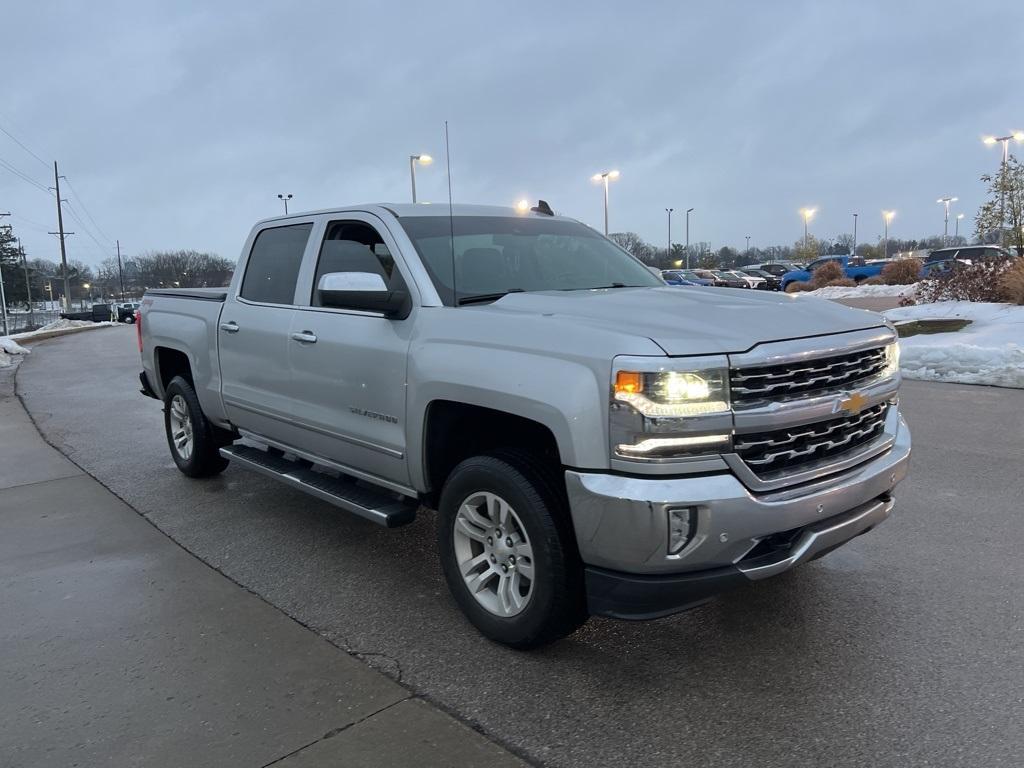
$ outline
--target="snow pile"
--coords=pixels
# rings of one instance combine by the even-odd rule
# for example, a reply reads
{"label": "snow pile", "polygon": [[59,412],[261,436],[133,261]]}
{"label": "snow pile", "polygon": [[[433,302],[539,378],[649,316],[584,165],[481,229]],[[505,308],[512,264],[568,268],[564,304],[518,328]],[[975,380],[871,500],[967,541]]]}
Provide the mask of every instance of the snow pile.
{"label": "snow pile", "polygon": [[1004,304],[954,301],[895,308],[883,313],[898,326],[901,322],[935,319],[969,319],[972,323],[959,331],[917,335],[900,339],[901,355],[900,367],[905,378],[1024,388],[1024,306]]}
{"label": "snow pile", "polygon": [[13,363],[10,356],[17,355],[24,355],[29,353],[29,350],[21,346],[10,337],[0,337],[0,368],[5,368],[10,367]]}
{"label": "snow pile", "polygon": [[119,326],[120,323],[110,321],[96,322],[84,320],[70,320],[62,318],[46,324],[33,331],[26,332],[13,335],[11,338],[19,340],[30,340],[36,335],[48,332],[81,328],[90,327]]}
{"label": "snow pile", "polygon": [[812,296],[829,299],[839,299],[869,297],[913,297],[917,289],[917,283],[908,285],[859,285],[854,287],[834,286],[829,286],[812,291],[798,292],[797,296]]}

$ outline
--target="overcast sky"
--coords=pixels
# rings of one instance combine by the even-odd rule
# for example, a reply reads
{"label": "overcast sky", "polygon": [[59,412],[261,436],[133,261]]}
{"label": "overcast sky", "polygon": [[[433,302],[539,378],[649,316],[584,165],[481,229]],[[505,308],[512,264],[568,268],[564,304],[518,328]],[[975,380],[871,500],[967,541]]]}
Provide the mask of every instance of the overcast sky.
{"label": "overcast sky", "polygon": [[[113,238],[120,238],[124,253],[193,247],[235,258],[251,223],[282,210],[277,193],[293,193],[292,211],[372,201],[409,201],[408,155],[427,152],[441,161],[417,173],[420,199],[445,201],[443,122],[449,120],[455,202],[509,205],[521,197],[548,199],[556,210],[601,228],[602,194],[590,175],[613,167],[622,173],[611,189],[611,231],[633,230],[659,245],[666,241],[666,207],[675,207],[673,240],[683,241],[683,210],[692,206],[691,240],[738,246],[791,243],[803,233],[798,208],[818,206],[811,232],[826,238],[851,230],[853,212],[860,212],[859,241],[880,236],[882,208],[897,210],[891,236],[942,234],[942,195],[960,196],[952,211],[973,216],[984,194],[977,176],[998,166],[999,149],[983,146],[982,135],[1024,129],[1024,93],[1019,40],[1024,23],[1023,2],[755,2],[489,3],[193,2],[19,2],[4,3],[0,124],[46,162],[56,159],[72,184],[61,191],[87,226],[67,215],[69,255],[93,264],[114,253]],[[54,203],[44,192],[0,166],[0,203],[31,256],[57,259]],[[0,132],[0,158],[45,187],[53,184],[52,171]]]}

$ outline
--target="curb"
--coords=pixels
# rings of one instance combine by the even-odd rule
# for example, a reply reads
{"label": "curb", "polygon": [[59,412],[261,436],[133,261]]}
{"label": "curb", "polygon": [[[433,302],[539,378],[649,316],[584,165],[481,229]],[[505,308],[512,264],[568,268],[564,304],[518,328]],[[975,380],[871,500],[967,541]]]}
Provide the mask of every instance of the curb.
{"label": "curb", "polygon": [[89,326],[84,326],[54,329],[47,331],[36,331],[12,335],[7,337],[19,343],[24,342],[29,343],[81,332],[95,330],[103,328],[110,328],[116,326],[101,324],[96,324]]}

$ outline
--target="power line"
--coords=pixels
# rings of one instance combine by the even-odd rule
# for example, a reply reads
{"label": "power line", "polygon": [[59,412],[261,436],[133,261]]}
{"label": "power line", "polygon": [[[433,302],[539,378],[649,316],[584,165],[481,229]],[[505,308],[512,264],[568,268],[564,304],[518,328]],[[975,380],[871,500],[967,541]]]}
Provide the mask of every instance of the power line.
{"label": "power line", "polygon": [[108,245],[113,242],[103,231],[95,220],[91,213],[86,206],[81,196],[72,184],[69,179],[65,178],[66,182],[76,199],[77,203],[82,209],[96,230],[102,238],[108,241]]}
{"label": "power line", "polygon": [[26,152],[42,164],[49,169],[49,164],[41,158],[18,139],[9,131],[0,124],[0,132],[2,132],[6,135]]}
{"label": "power line", "polygon": [[27,174],[21,171],[7,161],[0,157],[0,167],[4,168],[25,182],[30,184],[49,195],[50,193],[48,188],[44,185],[40,183]]}
{"label": "power line", "polygon": [[85,233],[95,244],[99,250],[99,255],[101,259],[106,258],[109,247],[104,245],[98,240],[75,210],[65,198],[64,206],[67,211],[82,229]]}

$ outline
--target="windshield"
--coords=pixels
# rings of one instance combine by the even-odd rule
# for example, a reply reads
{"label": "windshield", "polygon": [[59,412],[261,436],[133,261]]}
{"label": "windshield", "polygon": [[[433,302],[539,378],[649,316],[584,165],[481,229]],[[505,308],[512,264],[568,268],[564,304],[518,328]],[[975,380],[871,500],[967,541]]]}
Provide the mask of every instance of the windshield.
{"label": "windshield", "polygon": [[[581,290],[611,287],[664,286],[663,282],[636,259],[586,226],[572,221],[532,218],[464,216],[401,217],[400,222],[416,248],[443,302],[449,306],[475,298],[492,297],[496,299],[508,292],[560,290]],[[453,287],[452,227],[454,231],[455,278]]]}

